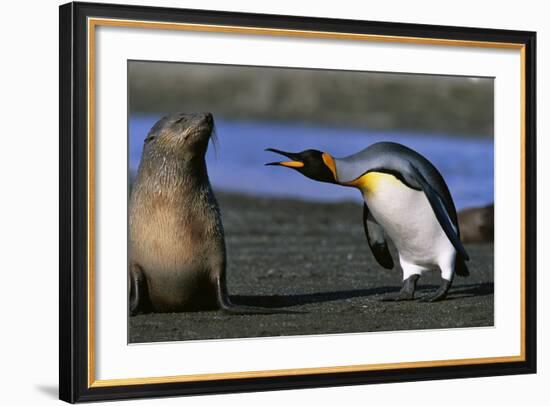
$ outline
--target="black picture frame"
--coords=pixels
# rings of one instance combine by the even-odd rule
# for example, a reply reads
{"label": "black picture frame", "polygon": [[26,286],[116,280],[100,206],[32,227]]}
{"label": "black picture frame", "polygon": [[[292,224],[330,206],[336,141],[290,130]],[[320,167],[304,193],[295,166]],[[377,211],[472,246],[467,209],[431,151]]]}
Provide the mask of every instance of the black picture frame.
{"label": "black picture frame", "polygon": [[[428,25],[284,16],[136,6],[84,3],[70,3],[60,6],[60,33],[59,38],[60,60],[60,159],[59,163],[60,183],[60,264],[59,289],[60,333],[59,351],[60,355],[59,398],[68,402],[77,402],[133,398],[258,391],[411,381],[536,373],[536,89],[536,36],[535,32]],[[524,183],[524,266],[525,271],[524,292],[524,359],[519,361],[462,365],[436,366],[350,372],[324,373],[201,381],[154,383],[95,387],[89,381],[88,281],[86,276],[88,263],[88,239],[87,138],[88,113],[87,102],[87,21],[89,17],[202,24],[337,33],[366,34],[372,35],[517,44],[523,48],[525,63],[524,70],[524,146],[525,150]]]}

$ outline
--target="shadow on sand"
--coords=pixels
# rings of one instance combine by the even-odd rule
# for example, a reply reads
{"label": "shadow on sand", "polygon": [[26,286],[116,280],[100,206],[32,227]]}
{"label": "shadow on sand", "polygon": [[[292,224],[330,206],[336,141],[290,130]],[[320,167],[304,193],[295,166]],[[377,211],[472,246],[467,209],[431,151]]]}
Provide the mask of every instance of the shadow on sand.
{"label": "shadow on sand", "polygon": [[[283,295],[235,295],[230,298],[235,304],[251,306],[257,306],[270,308],[300,306],[301,305],[330,302],[370,296],[392,294],[399,291],[400,287],[388,287],[388,286],[369,289],[361,289],[303,294]],[[494,283],[479,283],[481,284],[461,285],[457,286],[451,289],[446,300],[452,300],[469,297],[491,295],[494,291]],[[417,288],[417,293],[425,293],[428,291],[438,289],[437,285],[424,285]],[[418,294],[418,299],[422,296]]]}

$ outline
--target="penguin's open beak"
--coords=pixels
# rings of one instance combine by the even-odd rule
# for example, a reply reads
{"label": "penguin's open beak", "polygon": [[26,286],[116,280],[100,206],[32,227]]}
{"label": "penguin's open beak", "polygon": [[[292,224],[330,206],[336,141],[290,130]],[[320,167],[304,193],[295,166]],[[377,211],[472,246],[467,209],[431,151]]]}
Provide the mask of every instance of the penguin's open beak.
{"label": "penguin's open beak", "polygon": [[294,168],[300,168],[304,166],[304,164],[299,158],[299,154],[291,153],[271,148],[267,148],[265,151],[273,152],[287,157],[291,159],[291,161],[277,162],[266,163],[265,166],[282,166]]}

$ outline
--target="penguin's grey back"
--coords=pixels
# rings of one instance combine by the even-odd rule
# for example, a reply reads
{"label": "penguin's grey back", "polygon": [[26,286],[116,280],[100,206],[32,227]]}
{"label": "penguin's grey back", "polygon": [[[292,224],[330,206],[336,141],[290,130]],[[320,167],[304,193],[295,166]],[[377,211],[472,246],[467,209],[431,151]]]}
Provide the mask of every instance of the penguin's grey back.
{"label": "penguin's grey back", "polygon": [[355,154],[342,158],[334,158],[338,180],[342,183],[350,182],[360,177],[366,173],[378,171],[391,174],[410,187],[416,188],[416,182],[412,181],[411,165],[415,167],[442,199],[453,224],[457,224],[456,210],[449,190],[441,174],[434,165],[419,153],[403,145],[392,142],[380,142],[371,145]]}

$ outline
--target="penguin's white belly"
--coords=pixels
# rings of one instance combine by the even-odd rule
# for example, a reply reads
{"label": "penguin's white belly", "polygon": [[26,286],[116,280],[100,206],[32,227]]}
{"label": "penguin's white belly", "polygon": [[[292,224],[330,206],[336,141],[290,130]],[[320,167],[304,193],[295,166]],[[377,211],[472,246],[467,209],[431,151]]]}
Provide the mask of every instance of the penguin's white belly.
{"label": "penguin's white belly", "polygon": [[447,258],[454,253],[454,248],[442,229],[424,192],[415,190],[407,186],[392,175],[382,173],[372,172],[363,176],[358,186],[361,190],[370,212],[394,243],[399,253],[400,260],[428,269],[437,267],[442,258]]}

